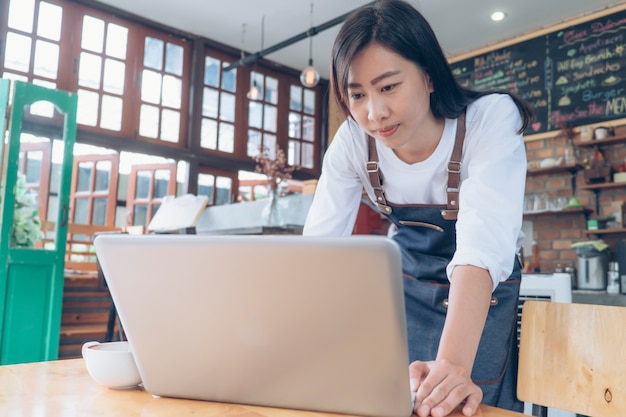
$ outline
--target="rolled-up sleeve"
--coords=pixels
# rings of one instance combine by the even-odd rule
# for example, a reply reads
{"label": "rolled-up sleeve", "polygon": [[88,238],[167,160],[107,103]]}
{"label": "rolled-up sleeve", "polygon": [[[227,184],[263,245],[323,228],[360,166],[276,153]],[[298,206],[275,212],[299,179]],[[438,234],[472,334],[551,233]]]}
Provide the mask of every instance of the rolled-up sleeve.
{"label": "rolled-up sleeve", "polygon": [[459,201],[460,209],[456,226],[457,247],[454,255],[446,270],[449,278],[457,265],[471,265],[487,269],[491,276],[494,288],[511,274],[521,232],[527,163],[525,147],[522,135],[517,133],[521,125],[521,116],[511,97],[501,94],[498,99],[486,101],[483,105],[477,105],[472,115],[468,110],[468,126],[463,161],[466,177],[461,184]]}

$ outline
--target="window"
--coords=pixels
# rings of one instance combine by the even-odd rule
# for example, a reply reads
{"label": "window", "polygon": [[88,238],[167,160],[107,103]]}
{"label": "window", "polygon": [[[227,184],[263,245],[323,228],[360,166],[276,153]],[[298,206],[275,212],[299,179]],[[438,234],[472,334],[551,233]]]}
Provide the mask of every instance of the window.
{"label": "window", "polygon": [[85,13],[81,19],[81,30],[80,43],[77,54],[77,92],[79,97],[77,119],[79,124],[118,132],[122,130],[123,118],[124,111],[131,107],[125,99],[127,87],[128,69],[127,61],[129,28],[125,25],[92,15],[92,13]]}
{"label": "window", "polygon": [[143,226],[147,227],[158,210],[164,197],[169,195],[176,196],[176,165],[173,161],[172,163],[154,164],[138,164],[132,166],[128,183],[127,212],[127,226]]}
{"label": "window", "polygon": [[149,32],[142,37],[143,49],[143,59],[139,70],[141,82],[139,87],[140,93],[138,134],[143,137],[171,143],[184,144],[183,140],[186,133],[188,98],[189,88],[190,46],[181,40],[155,32]]}
{"label": "window", "polygon": [[292,84],[290,87],[290,92],[288,124],[288,134],[289,138],[287,155],[289,164],[299,166],[310,169],[314,169],[316,132],[316,91],[311,89],[306,89],[298,85]]}
{"label": "window", "polygon": [[205,59],[203,85],[201,130],[200,145],[203,148],[231,154],[235,152],[235,128],[236,80],[237,70],[235,69],[226,72],[221,69],[230,63],[212,55],[206,55]]}
{"label": "window", "polygon": [[51,162],[51,141],[47,139],[37,139],[27,135],[20,141],[19,160],[18,171],[24,174],[26,182],[26,188],[36,196],[38,210],[40,219],[42,223],[47,220],[49,188],[50,184]]}
{"label": "window", "polygon": [[119,156],[116,152],[105,155],[75,155],[72,170],[73,174],[70,198],[70,218],[72,223],[98,225],[114,226],[119,166]]}
{"label": "window", "polygon": [[[163,176],[177,174],[179,188],[193,193],[210,195],[211,204],[231,203],[239,193],[238,171],[251,169],[252,159],[265,146],[273,156],[279,145],[288,156],[290,164],[300,165],[299,175],[314,175],[318,172],[321,96],[325,87],[323,83],[313,89],[302,89],[294,72],[261,60],[252,65],[226,71],[222,69],[239,59],[239,54],[215,45],[212,41],[174,30],[136,16],[129,18],[108,5],[72,0],[0,0],[0,76],[75,92],[79,97],[77,144],[116,149],[122,161],[125,153],[135,152],[160,158],[157,162],[141,160],[143,164],[177,161],[175,171],[135,172],[134,180],[126,182],[131,169],[118,176],[120,191],[109,200],[98,200],[95,180],[72,201],[73,218],[87,222],[110,222],[111,211],[117,211],[118,219],[126,215],[122,202],[133,186],[129,201],[131,224],[147,224],[160,204],[157,189],[166,183],[176,191],[176,182]],[[24,132],[45,137],[55,137],[62,118],[49,102],[31,104],[24,121]],[[94,175],[116,169],[94,160],[75,165],[77,180],[87,181],[87,173]],[[59,209],[54,190],[58,183],[53,174],[49,181],[47,217],[56,219]],[[24,156],[32,175],[39,153],[28,151]],[[250,86],[256,86],[259,95],[247,97]],[[148,196],[139,193],[149,177]],[[179,165],[193,161],[187,173]],[[116,182],[111,174],[108,180],[113,189]],[[246,187],[248,198],[254,198],[252,189]],[[58,140],[50,140],[54,159],[54,149]],[[108,205],[115,201],[120,205],[113,210]],[[40,183],[38,192],[43,193],[44,184]]]}
{"label": "window", "polygon": [[[60,74],[69,71],[69,64],[65,64],[60,60],[61,54],[62,27],[65,9],[53,2],[29,0],[10,0],[8,9],[7,28],[1,76],[3,78],[29,82],[49,88],[57,88]],[[54,114],[53,106],[49,103],[40,102],[32,105],[28,113],[51,118]]]}
{"label": "window", "polygon": [[264,74],[257,71],[251,71],[251,85],[257,90],[256,94],[249,94],[248,111],[248,123],[247,156],[252,157],[256,156],[261,150],[267,148],[269,156],[275,155],[277,143],[278,97],[278,79]]}
{"label": "window", "polygon": [[233,202],[235,186],[237,182],[234,173],[220,172],[207,168],[202,168],[201,166],[198,176],[198,191],[197,195],[205,195],[209,197],[208,205],[221,205]]}

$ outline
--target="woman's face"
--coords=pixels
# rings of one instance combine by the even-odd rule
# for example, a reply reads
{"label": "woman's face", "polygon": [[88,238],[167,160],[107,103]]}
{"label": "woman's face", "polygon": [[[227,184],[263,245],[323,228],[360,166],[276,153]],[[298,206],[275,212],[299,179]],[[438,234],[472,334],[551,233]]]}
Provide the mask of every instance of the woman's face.
{"label": "woman's face", "polygon": [[367,46],[355,56],[349,69],[347,94],[349,110],[352,116],[363,129],[377,140],[395,151],[399,157],[402,153],[415,156],[434,149],[433,144],[439,140],[442,130],[443,122],[435,119],[430,109],[430,93],[434,90],[429,76],[415,64],[396,53],[378,44],[374,43]]}

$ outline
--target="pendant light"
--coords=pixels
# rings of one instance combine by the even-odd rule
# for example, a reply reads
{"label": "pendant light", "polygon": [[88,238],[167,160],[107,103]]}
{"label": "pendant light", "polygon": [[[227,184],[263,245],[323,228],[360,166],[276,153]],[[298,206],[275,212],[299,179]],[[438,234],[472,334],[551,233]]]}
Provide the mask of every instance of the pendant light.
{"label": "pendant light", "polygon": [[[257,100],[259,97],[259,90],[256,79],[256,70],[257,66],[255,60],[254,70],[252,71],[253,81],[252,85],[247,95],[248,99],[253,100]],[[261,32],[262,30],[261,37],[261,50],[263,50],[264,44],[264,30],[265,14],[262,17]]]}
{"label": "pendant light", "polygon": [[310,19],[309,42],[309,57],[308,66],[301,72],[300,77],[300,82],[306,87],[311,88],[316,86],[320,80],[320,76],[316,69],[313,67],[312,48],[312,42],[314,33],[313,28],[313,1],[311,1],[310,14]]}

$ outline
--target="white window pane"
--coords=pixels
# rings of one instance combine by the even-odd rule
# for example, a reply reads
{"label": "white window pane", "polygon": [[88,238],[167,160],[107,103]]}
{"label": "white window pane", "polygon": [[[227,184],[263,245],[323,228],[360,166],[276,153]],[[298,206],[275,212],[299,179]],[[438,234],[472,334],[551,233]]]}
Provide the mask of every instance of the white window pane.
{"label": "white window pane", "polygon": [[203,97],[202,112],[203,116],[215,118],[219,117],[218,116],[218,100],[219,96],[218,91],[210,88],[205,87],[203,93]]}
{"label": "white window pane", "polygon": [[230,122],[235,122],[235,95],[228,93],[222,92],[220,96],[220,119]]}
{"label": "white window pane", "polygon": [[108,92],[121,95],[124,93],[125,69],[125,63],[112,59],[108,58],[105,60],[103,90]]}
{"label": "white window pane", "polygon": [[314,166],[313,160],[314,156],[314,148],[313,144],[309,143],[302,143],[302,154],[301,161],[300,165],[306,168],[312,169]]}
{"label": "white window pane", "polygon": [[288,145],[287,158],[289,166],[290,165],[301,165],[300,158],[300,142],[297,141],[289,140]]}
{"label": "white window pane", "polygon": [[[236,91],[236,87],[237,69],[233,69],[231,70],[222,72],[222,86],[221,84],[222,89],[229,91],[234,92]],[[230,64],[227,62],[223,62],[224,67]]]}
{"label": "white window pane", "polygon": [[207,119],[202,119],[201,132],[201,147],[215,150],[217,147],[217,122],[213,120]]}
{"label": "white window pane", "polygon": [[33,20],[34,16],[35,0],[11,0],[9,4],[8,27],[30,33],[33,31]]}
{"label": "white window pane", "polygon": [[308,89],[304,89],[304,112],[313,115],[315,114],[315,99],[316,95],[315,90]]}
{"label": "white window pane", "polygon": [[8,72],[4,72],[1,76],[2,78],[11,80],[28,82],[28,78],[25,76]]}
{"label": "white window pane", "polygon": [[259,154],[261,143],[261,133],[253,130],[248,130],[247,156],[253,157]]}
{"label": "white window pane", "polygon": [[[47,38],[58,42],[60,39],[62,20],[62,13],[63,9],[59,6],[44,2],[40,3],[37,27],[37,34],[41,37]],[[17,0],[13,0],[14,3]]]}
{"label": "white window pane", "polygon": [[303,120],[302,139],[311,142],[314,140],[314,132],[315,118],[308,116],[303,116]]}
{"label": "white window pane", "polygon": [[123,102],[121,98],[107,95],[103,95],[102,100],[102,110],[100,120],[101,120],[100,125],[103,128],[117,131],[121,130],[123,107]]}
{"label": "white window pane", "polygon": [[178,142],[179,138],[180,122],[180,114],[179,112],[167,109],[162,110],[161,131],[160,138],[165,141],[172,142]]}
{"label": "white window pane", "polygon": [[81,46],[83,49],[99,53],[103,53],[104,35],[104,21],[91,16],[85,15],[83,19],[83,24],[81,42]]}
{"label": "white window pane", "polygon": [[218,149],[223,152],[232,153],[234,150],[234,126],[226,123],[220,123],[219,132]]}
{"label": "white window pane", "polygon": [[124,60],[126,60],[127,48],[128,29],[124,27],[111,23],[109,23],[107,27],[106,48],[106,55]]}
{"label": "white window pane", "polygon": [[208,196],[209,200],[208,202],[211,206],[213,203],[213,194],[214,182],[215,180],[213,175],[200,173],[198,176],[198,195]]}
{"label": "white window pane", "polygon": [[6,69],[12,69],[18,71],[25,72],[29,72],[31,45],[31,38],[8,31],[6,40],[5,57],[4,65]]}
{"label": "white window pane", "polygon": [[142,78],[141,95],[142,101],[158,104],[160,103],[161,93],[161,74],[153,71],[148,70],[144,70]]}
{"label": "white window pane", "polygon": [[205,59],[204,84],[214,87],[219,87],[220,67],[220,63],[221,61],[215,58],[208,56]]}
{"label": "white window pane", "polygon": [[275,106],[265,105],[264,108],[264,124],[263,128],[268,131],[272,132],[276,132],[277,126],[277,109]]}
{"label": "white window pane", "polygon": [[56,79],[57,75],[59,58],[59,45],[41,40],[37,40],[35,46],[34,68],[33,69],[34,74],[47,78]]}
{"label": "white window pane", "polygon": [[180,78],[174,77],[170,75],[164,75],[163,80],[162,105],[170,107],[177,109],[180,109],[181,105],[182,87],[182,82]]}
{"label": "white window pane", "polygon": [[265,82],[265,101],[274,104],[278,104],[278,80],[275,78],[267,76]]}
{"label": "white window pane", "polygon": [[267,133],[263,135],[263,144],[262,142],[263,147],[267,150],[267,153],[270,158],[275,159],[276,157],[276,137],[275,135],[267,134]]}
{"label": "white window pane", "polygon": [[184,52],[183,47],[172,43],[167,43],[166,48],[166,56],[165,71],[182,77],[183,70]]}
{"label": "white window pane", "polygon": [[139,134],[146,137],[157,138],[159,127],[159,110],[157,107],[146,105],[145,104],[141,106],[140,113],[140,119]]}
{"label": "white window pane", "polygon": [[288,132],[289,137],[296,138],[301,138],[301,115],[297,113],[290,112],[288,117],[289,121]]}
{"label": "white window pane", "polygon": [[217,177],[216,185],[217,189],[216,203],[217,205],[230,203],[231,201],[232,179],[225,177]]}
{"label": "white window pane", "polygon": [[85,90],[78,90],[78,97],[77,120],[78,123],[90,126],[96,126],[97,122],[97,117],[99,110],[99,94],[97,93]]}
{"label": "white window pane", "polygon": [[295,85],[291,85],[290,88],[290,110],[301,111],[302,109],[302,87]]}
{"label": "white window pane", "polygon": [[[34,115],[50,118],[54,116],[55,109],[54,105],[50,102],[46,101],[40,101],[33,103],[30,107],[30,113]],[[32,83],[36,85],[51,89],[56,89],[56,83],[48,81],[37,79],[33,79]]]}
{"label": "white window pane", "polygon": [[248,123],[250,127],[258,128],[262,128],[262,113],[263,105],[257,102],[251,101],[250,100],[249,105]]}
{"label": "white window pane", "polygon": [[101,57],[89,53],[83,52],[80,54],[79,71],[78,81],[80,86],[98,89],[100,88],[102,61]]}
{"label": "white window pane", "polygon": [[144,47],[144,66],[157,70],[161,70],[163,66],[163,41],[155,38],[150,37],[146,37]]}

